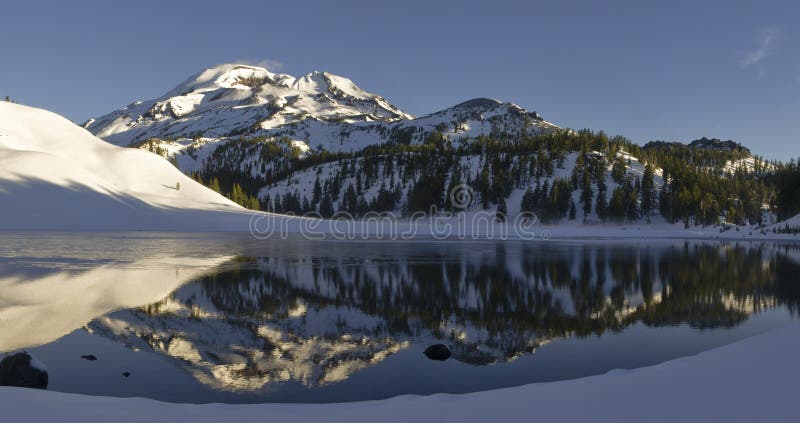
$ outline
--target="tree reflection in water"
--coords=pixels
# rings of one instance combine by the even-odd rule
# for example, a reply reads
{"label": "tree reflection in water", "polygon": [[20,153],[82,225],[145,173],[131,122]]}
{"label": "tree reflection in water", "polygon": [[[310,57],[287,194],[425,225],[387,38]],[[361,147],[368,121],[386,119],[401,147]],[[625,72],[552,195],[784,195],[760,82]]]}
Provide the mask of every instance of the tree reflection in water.
{"label": "tree reflection in water", "polygon": [[413,253],[373,252],[369,246],[339,254],[297,251],[236,259],[216,272],[182,287],[166,299],[141,309],[116,312],[95,321],[89,326],[95,331],[137,348],[149,348],[177,359],[202,383],[225,390],[256,390],[270,383],[296,380],[313,387],[343,380],[358,370],[375,364],[412,344],[446,343],[453,351],[453,359],[478,366],[507,361],[531,352],[557,337],[601,335],[607,331],[621,331],[638,321],[651,326],[683,324],[702,329],[735,326],[761,310],[784,305],[796,315],[800,290],[796,282],[800,249],[793,245],[683,242],[647,245],[611,244],[498,244],[480,249],[415,246]]}

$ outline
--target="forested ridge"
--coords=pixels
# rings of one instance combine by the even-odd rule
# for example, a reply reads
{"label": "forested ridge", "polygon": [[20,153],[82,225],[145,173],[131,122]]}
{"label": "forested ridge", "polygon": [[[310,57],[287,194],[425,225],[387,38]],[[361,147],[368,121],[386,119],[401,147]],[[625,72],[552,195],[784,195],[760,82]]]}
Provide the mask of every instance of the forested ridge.
{"label": "forested ridge", "polygon": [[[690,225],[743,224],[768,224],[772,218],[786,219],[800,212],[800,169],[796,160],[785,163],[764,161],[734,142],[702,139],[689,144],[670,142],[650,142],[642,147],[621,136],[609,137],[604,132],[562,130],[540,135],[481,136],[452,142],[437,131],[430,132],[422,142],[391,142],[370,146],[354,152],[331,152],[321,149],[302,151],[288,139],[262,137],[231,140],[213,151],[202,170],[191,172],[194,178],[250,208],[296,214],[312,212],[329,218],[339,211],[362,217],[365,213],[392,211],[407,216],[417,212],[475,210],[496,210],[505,215],[529,210],[544,221],[579,220],[586,222],[649,222],[659,216],[668,222]],[[453,206],[449,193],[462,185],[471,189],[471,204]]]}

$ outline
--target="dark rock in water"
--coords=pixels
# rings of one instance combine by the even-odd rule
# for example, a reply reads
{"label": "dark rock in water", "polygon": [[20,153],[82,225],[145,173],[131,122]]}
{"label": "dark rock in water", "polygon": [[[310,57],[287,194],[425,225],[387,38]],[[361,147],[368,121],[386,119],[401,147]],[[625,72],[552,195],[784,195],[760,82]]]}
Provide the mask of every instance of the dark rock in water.
{"label": "dark rock in water", "polygon": [[81,355],[80,358],[90,361],[96,361],[97,359],[97,357],[91,354],[87,355]]}
{"label": "dark rock in water", "polygon": [[442,361],[446,360],[451,356],[451,352],[449,348],[442,344],[436,344],[428,347],[424,352],[424,353],[429,359],[434,360]]}
{"label": "dark rock in water", "polygon": [[130,372],[125,371],[125,372],[122,373],[122,376],[126,377],[126,378],[130,376],[131,375]]}
{"label": "dark rock in water", "polygon": [[47,389],[49,378],[46,368],[39,362],[27,353],[24,352],[5,357],[0,363],[0,386],[10,386],[43,389]]}

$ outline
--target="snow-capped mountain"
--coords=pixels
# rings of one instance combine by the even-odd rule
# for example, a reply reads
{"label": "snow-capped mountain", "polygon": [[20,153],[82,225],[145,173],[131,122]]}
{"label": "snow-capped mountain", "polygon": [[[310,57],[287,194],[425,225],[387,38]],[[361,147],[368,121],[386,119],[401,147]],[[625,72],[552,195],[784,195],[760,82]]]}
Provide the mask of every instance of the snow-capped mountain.
{"label": "snow-capped mountain", "polygon": [[[235,201],[251,208],[298,214],[313,212],[328,218],[338,211],[360,216],[368,212],[398,212],[406,216],[416,211],[448,208],[446,199],[453,188],[465,184],[475,192],[468,211],[502,212],[507,216],[532,211],[554,224],[564,219],[585,223],[636,221],[711,225],[733,221],[739,224],[772,223],[770,192],[758,178],[771,167],[735,142],[704,138],[689,144],[655,142],[641,147],[620,136],[611,138],[601,132],[565,130],[516,105],[482,97],[415,119],[377,95],[366,92],[344,77],[317,72],[298,78],[257,67],[232,64],[206,69],[158,99],[136,103],[85,124],[87,129],[112,143],[149,150],[170,160],[180,170],[224,193],[244,192],[248,198]],[[701,199],[703,192],[683,184],[697,172],[710,173],[727,181],[707,187],[719,191]],[[730,179],[740,170],[749,175],[748,188],[736,188]],[[664,163],[671,165],[668,173],[682,175],[682,179],[665,178]]]}
{"label": "snow-capped mountain", "polygon": [[126,145],[149,138],[175,138],[201,136],[217,138],[272,130],[309,119],[325,122],[347,123],[362,122],[389,122],[412,118],[379,96],[362,90],[349,79],[324,72],[314,72],[298,78],[283,74],[276,74],[259,67],[231,64],[226,64],[208,69],[192,77],[158,99],[133,103],[108,115],[88,121],[84,126],[95,134],[117,145]]}
{"label": "snow-capped mountain", "polygon": [[225,64],[208,69],[189,79],[158,99],[133,103],[108,115],[87,121],[84,127],[103,139],[123,147],[154,138],[160,140],[202,139],[218,141],[233,137],[286,137],[311,148],[323,148],[329,151],[353,151],[369,145],[392,141],[407,142],[425,139],[430,132],[437,131],[452,139],[502,132],[519,133],[523,131],[534,134],[558,128],[544,121],[534,112],[528,112],[516,105],[487,99],[475,99],[417,119],[399,109],[380,96],[364,91],[348,79],[325,72],[314,72],[298,78],[283,74],[276,74],[260,67],[232,64]]}

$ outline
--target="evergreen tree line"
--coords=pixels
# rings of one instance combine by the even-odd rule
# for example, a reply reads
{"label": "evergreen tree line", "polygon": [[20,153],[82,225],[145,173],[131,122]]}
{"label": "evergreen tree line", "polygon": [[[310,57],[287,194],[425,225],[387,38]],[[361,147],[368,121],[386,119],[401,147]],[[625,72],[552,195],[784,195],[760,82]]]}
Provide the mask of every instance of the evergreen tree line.
{"label": "evergreen tree line", "polygon": [[232,183],[224,188],[220,183],[218,178],[213,176],[206,180],[204,180],[200,173],[191,173],[189,176],[197,182],[204,185],[213,190],[225,196],[234,202],[246,208],[254,210],[261,210],[262,208],[261,204],[257,196],[246,192],[239,183]]}
{"label": "evergreen tree line", "polygon": [[[572,194],[578,189],[584,217],[595,212],[604,220],[634,220],[651,213],[655,200],[652,166],[646,168],[643,178],[625,175],[626,163],[622,164],[622,176],[617,177],[621,186],[614,191],[611,204],[606,199],[606,178],[608,165],[602,153],[588,150],[598,141],[588,137],[589,142],[582,144],[571,177],[552,180],[555,170],[565,166],[568,149],[563,148],[564,143],[552,143],[559,148],[550,148],[547,141],[534,140],[528,145],[501,144],[492,139],[477,139],[475,143],[456,147],[448,143],[430,144],[414,146],[372,146],[357,157],[341,160],[326,180],[321,183],[319,168],[310,202],[297,189],[269,199],[270,209],[280,212],[302,213],[314,210],[325,216],[342,211],[358,216],[370,211],[401,211],[407,215],[418,211],[427,212],[434,206],[439,210],[454,210],[448,194],[462,183],[475,189],[475,207],[486,209],[495,207],[502,216],[508,212],[506,201],[513,190],[527,188],[520,211],[531,211],[548,221],[577,217],[577,205]],[[507,146],[526,153],[509,152]],[[595,187],[599,187],[600,196],[596,198]],[[606,142],[602,134],[597,139]],[[535,190],[530,182],[535,181]]]}
{"label": "evergreen tree line", "polygon": [[[225,143],[212,154],[199,178],[206,181],[216,178],[222,191],[231,196],[237,184],[245,197],[255,197],[261,188],[278,184],[305,171],[317,169],[313,192],[309,195],[290,188],[280,194],[260,199],[259,208],[301,214],[312,210],[328,217],[341,210],[357,216],[372,211],[428,212],[433,205],[442,210],[452,210],[448,195],[456,185],[465,184],[475,189],[475,207],[505,209],[510,193],[516,189],[525,190],[520,211],[532,211],[548,222],[571,218],[594,216],[599,220],[617,222],[649,219],[659,211],[669,222],[711,225],[722,219],[730,223],[762,223],[765,207],[774,207],[779,216],[786,217],[800,211],[798,164],[794,161],[785,165],[756,160],[753,170],[731,169],[730,163],[749,157],[746,150],[719,151],[675,145],[664,148],[643,148],[619,136],[610,138],[604,132],[580,131],[558,131],[547,135],[510,137],[482,137],[454,142],[432,133],[421,143],[392,142],[370,146],[355,152],[331,153],[324,150],[300,151],[287,139],[256,138]],[[578,153],[572,172],[568,177],[553,178],[556,170],[563,168],[569,153]],[[631,159],[617,153],[623,150],[645,165],[642,174],[627,172]],[[664,184],[660,191],[655,184],[655,168],[662,168]],[[471,157],[479,166],[469,166],[464,157]],[[333,171],[322,178],[323,164]],[[614,182],[613,190],[605,181],[608,174]]]}
{"label": "evergreen tree line", "polygon": [[800,213],[800,161],[793,159],[785,164],[776,164],[777,169],[770,177],[771,183],[775,186],[776,194],[776,199],[775,201],[779,219],[787,219],[799,213]]}

